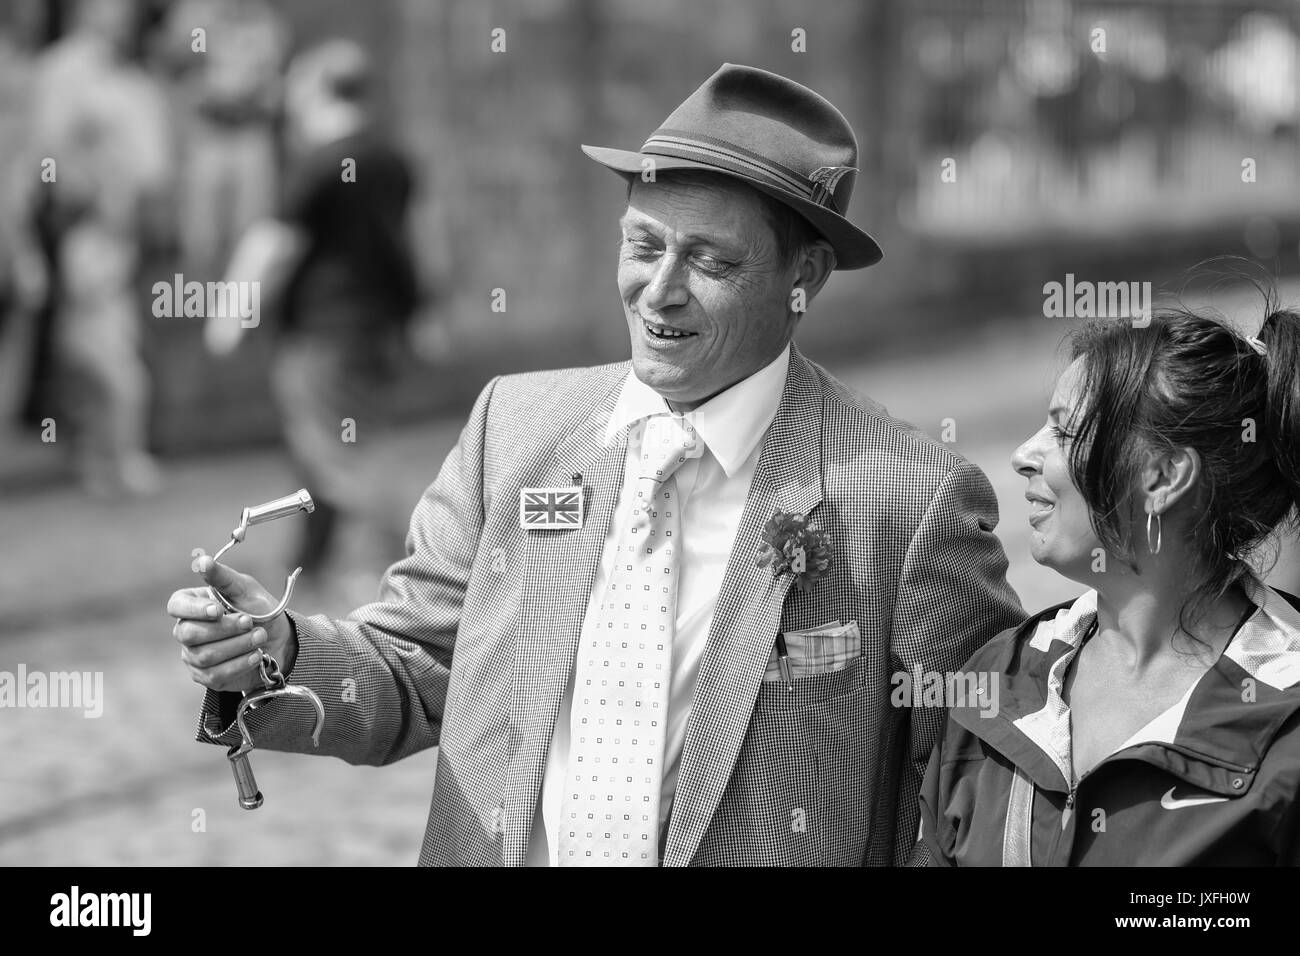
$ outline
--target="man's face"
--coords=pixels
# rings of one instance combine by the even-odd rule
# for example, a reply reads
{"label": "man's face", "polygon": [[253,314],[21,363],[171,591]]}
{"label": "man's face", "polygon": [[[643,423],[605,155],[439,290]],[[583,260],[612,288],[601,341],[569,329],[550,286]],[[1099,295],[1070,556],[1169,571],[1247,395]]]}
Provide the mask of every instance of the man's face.
{"label": "man's face", "polygon": [[635,181],[622,220],[618,283],[630,331],[634,374],[681,411],[690,409],[772,362],[791,338],[797,318],[789,306],[795,271],[780,264],[775,239],[757,194],[741,184],[663,180],[650,183]]}

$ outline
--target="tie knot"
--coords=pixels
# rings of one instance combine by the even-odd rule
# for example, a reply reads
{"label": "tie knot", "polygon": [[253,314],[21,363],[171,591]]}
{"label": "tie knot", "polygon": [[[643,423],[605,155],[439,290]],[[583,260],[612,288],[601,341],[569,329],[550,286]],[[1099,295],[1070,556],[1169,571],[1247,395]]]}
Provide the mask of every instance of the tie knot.
{"label": "tie knot", "polygon": [[687,459],[701,457],[705,445],[691,424],[684,419],[665,414],[656,415],[641,423],[640,477],[649,478],[657,482],[665,482]]}

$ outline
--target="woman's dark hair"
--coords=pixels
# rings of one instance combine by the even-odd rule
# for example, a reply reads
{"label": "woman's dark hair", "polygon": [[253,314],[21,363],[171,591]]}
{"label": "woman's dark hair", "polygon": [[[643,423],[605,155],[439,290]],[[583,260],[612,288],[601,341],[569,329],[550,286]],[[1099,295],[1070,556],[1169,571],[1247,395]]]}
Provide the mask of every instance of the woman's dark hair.
{"label": "woman's dark hair", "polygon": [[1093,529],[1109,553],[1131,563],[1136,542],[1146,548],[1144,518],[1136,506],[1135,491],[1144,454],[1153,449],[1193,447],[1201,458],[1201,476],[1191,504],[1196,517],[1190,532],[1196,561],[1191,599],[1179,624],[1190,636],[1188,610],[1194,620],[1251,571],[1246,561],[1280,526],[1294,527],[1300,495],[1300,313],[1276,308],[1268,295],[1268,314],[1257,337],[1266,355],[1224,322],[1184,309],[1162,310],[1144,328],[1114,321],[1091,324],[1071,336],[1071,358],[1083,360],[1079,401],[1069,432],[1068,466],[1072,480],[1091,510]]}

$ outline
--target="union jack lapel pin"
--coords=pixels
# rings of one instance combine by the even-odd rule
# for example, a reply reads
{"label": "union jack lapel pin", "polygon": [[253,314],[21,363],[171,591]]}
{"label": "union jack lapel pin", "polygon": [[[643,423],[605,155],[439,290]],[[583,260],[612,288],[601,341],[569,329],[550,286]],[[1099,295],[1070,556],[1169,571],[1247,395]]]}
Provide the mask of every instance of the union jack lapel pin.
{"label": "union jack lapel pin", "polygon": [[582,527],[584,518],[583,487],[576,482],[573,486],[559,487],[524,488],[520,492],[520,526],[525,530],[574,530]]}

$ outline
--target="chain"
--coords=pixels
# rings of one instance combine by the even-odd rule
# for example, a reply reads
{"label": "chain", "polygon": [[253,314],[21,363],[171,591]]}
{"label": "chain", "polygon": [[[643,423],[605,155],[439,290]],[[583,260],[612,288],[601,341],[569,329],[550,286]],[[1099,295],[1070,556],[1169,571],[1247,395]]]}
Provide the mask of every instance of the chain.
{"label": "chain", "polygon": [[262,650],[259,665],[260,677],[266,689],[283,689],[286,685],[286,680],[280,669],[279,665],[273,656]]}

